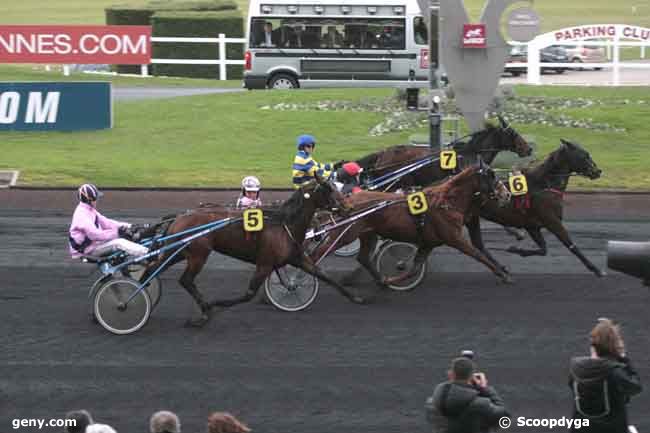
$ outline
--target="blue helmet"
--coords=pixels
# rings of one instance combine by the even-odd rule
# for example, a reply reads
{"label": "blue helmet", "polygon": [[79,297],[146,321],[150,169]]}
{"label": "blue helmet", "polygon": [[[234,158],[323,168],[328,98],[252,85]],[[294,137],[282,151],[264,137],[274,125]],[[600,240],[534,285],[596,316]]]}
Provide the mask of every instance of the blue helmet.
{"label": "blue helmet", "polygon": [[308,145],[312,145],[315,147],[316,142],[315,138],[311,135],[305,134],[301,135],[297,138],[297,147],[299,150]]}

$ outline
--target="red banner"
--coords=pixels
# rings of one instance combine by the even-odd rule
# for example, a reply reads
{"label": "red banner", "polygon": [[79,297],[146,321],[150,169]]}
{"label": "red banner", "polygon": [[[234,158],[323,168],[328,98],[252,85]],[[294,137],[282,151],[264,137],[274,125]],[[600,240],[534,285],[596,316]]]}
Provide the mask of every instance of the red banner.
{"label": "red banner", "polygon": [[151,26],[9,26],[0,26],[0,63],[99,64],[149,64],[151,57]]}
{"label": "red banner", "polygon": [[486,35],[486,29],[485,24],[463,24],[463,48],[487,48]]}

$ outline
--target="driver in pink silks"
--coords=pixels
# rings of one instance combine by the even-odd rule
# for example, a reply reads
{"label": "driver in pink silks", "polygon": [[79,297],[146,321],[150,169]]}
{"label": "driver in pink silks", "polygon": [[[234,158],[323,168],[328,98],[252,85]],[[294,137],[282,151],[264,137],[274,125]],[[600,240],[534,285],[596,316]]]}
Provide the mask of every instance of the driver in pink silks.
{"label": "driver in pink silks", "polygon": [[69,231],[69,251],[72,258],[78,258],[84,255],[100,256],[115,251],[123,251],[132,256],[140,256],[148,253],[148,248],[121,237],[128,235],[131,224],[117,221],[107,218],[98,212],[96,208],[97,199],[102,195],[95,185],[85,184],[78,189],[78,197],[80,202],[75,209]]}
{"label": "driver in pink silks", "polygon": [[262,203],[260,198],[260,194],[261,184],[258,178],[254,176],[246,176],[242,181],[242,190],[239,198],[236,205],[237,208],[244,209],[252,207],[261,207]]}

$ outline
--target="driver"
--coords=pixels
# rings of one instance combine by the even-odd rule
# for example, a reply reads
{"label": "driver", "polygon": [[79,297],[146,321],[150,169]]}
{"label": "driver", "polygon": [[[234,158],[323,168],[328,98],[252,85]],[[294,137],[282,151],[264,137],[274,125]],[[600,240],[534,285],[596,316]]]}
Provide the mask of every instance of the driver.
{"label": "driver", "polygon": [[362,191],[360,184],[360,175],[363,170],[357,162],[347,162],[336,172],[337,186],[341,185],[339,189],[343,194],[353,194]]}
{"label": "driver", "polygon": [[91,255],[99,256],[119,250],[133,256],[140,256],[148,253],[148,248],[124,238],[133,236],[130,230],[131,224],[110,219],[99,213],[96,208],[97,199],[103,195],[94,184],[84,184],[79,187],[78,192],[79,203],[75,209],[69,231],[69,251],[72,258],[78,258],[84,255]]}
{"label": "driver", "polygon": [[246,176],[242,181],[242,190],[240,196],[237,201],[236,207],[242,209],[253,207],[261,207],[262,203],[259,194],[261,188],[261,184],[258,178],[254,176]]}
{"label": "driver", "polygon": [[316,174],[326,179],[331,175],[333,165],[329,163],[325,164],[321,164],[315,161],[312,156],[315,149],[316,141],[312,135],[305,134],[298,137],[297,142],[297,147],[298,151],[295,156],[292,168],[292,177],[294,189],[297,189],[313,180]]}

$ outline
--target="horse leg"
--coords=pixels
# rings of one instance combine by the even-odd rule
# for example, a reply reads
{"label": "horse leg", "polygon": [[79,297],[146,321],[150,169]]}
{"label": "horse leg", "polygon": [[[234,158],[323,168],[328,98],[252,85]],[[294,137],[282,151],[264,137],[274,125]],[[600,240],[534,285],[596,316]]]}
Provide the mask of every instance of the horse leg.
{"label": "horse leg", "polygon": [[531,228],[526,228],[526,230],[529,234],[531,238],[540,248],[536,250],[524,249],[517,247],[512,246],[507,249],[508,252],[519,255],[523,257],[536,256],[545,256],[547,253],[547,248],[545,240],[541,232],[540,227],[533,227]]}
{"label": "horse leg", "polygon": [[398,283],[402,281],[412,277],[416,275],[419,269],[427,259],[434,247],[429,247],[419,246],[415,257],[412,265],[408,272],[389,278],[384,279],[383,281],[386,285]]}
{"label": "horse leg", "polygon": [[201,316],[197,319],[190,319],[186,322],[186,326],[195,327],[202,327],[210,320],[210,306],[205,300],[194,282],[195,277],[201,270],[205,263],[210,252],[201,251],[201,253],[189,254],[187,259],[188,261],[187,266],[179,281],[180,285],[186,289],[186,290],[192,297],[201,310]]}
{"label": "horse leg", "polygon": [[573,254],[577,256],[586,267],[598,277],[602,277],[607,274],[594,265],[581,251],[573,242],[570,236],[560,220],[554,218],[547,221],[545,221],[545,227],[555,235]]}
{"label": "horse leg", "polygon": [[228,300],[215,300],[210,302],[208,306],[212,307],[216,306],[223,307],[230,307],[242,303],[248,302],[254,298],[258,292],[259,288],[273,271],[273,266],[269,263],[257,263],[255,271],[249,283],[248,289],[244,295],[240,297]]}
{"label": "horse leg", "polygon": [[513,237],[518,241],[522,241],[525,237],[521,230],[511,227],[506,226],[502,226],[505,232]]}
{"label": "horse leg", "polygon": [[353,294],[344,287],[324,273],[316,266],[311,258],[306,255],[303,255],[300,261],[295,262],[295,265],[311,275],[315,276],[320,279],[333,286],[344,296],[354,303],[363,304],[367,301],[361,296]]}
{"label": "horse leg", "polygon": [[496,266],[493,262],[489,260],[485,254],[475,247],[465,239],[463,238],[461,233],[458,233],[458,235],[452,239],[446,239],[445,243],[482,263],[486,266],[498,277],[504,282],[511,283],[512,281],[511,277]]}
{"label": "horse leg", "polygon": [[[479,215],[475,215],[467,222],[466,226],[468,230],[472,244],[477,248],[500,269],[503,273],[509,274],[508,268],[497,261],[485,247],[484,242],[483,244],[482,234],[480,226],[480,219]],[[508,228],[504,226],[507,231]]]}
{"label": "horse leg", "polygon": [[[356,259],[361,266],[368,271],[376,283],[382,288],[386,287],[382,280],[381,276],[377,271],[375,267],[372,263],[372,254],[375,250],[378,242],[378,236],[372,232],[359,236],[360,244],[360,249]],[[360,268],[358,266],[356,269],[346,275],[343,280],[345,284],[351,284],[355,282],[360,274],[359,272]]]}

